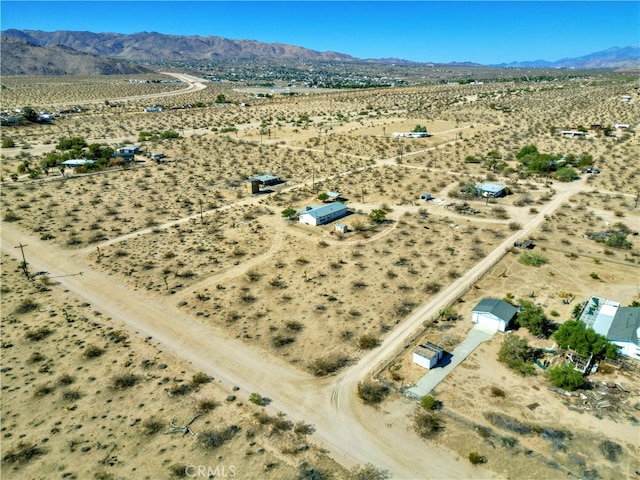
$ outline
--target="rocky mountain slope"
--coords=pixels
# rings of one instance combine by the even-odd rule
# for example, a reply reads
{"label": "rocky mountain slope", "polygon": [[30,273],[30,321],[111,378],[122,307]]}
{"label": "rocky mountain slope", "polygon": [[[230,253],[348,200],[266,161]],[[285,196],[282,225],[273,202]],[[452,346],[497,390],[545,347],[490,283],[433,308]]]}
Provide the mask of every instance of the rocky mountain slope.
{"label": "rocky mountain slope", "polygon": [[59,45],[37,46],[25,39],[13,38],[6,38],[3,35],[0,45],[1,52],[0,75],[103,75],[148,73],[149,69],[121,59],[116,59],[98,55],[79,52],[66,46]]}

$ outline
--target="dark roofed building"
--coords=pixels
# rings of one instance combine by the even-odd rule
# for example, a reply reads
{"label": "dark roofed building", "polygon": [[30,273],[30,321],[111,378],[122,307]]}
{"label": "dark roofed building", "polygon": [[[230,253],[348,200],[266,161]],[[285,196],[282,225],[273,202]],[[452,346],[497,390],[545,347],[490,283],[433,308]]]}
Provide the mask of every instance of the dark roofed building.
{"label": "dark roofed building", "polygon": [[508,327],[510,322],[515,316],[517,312],[517,308],[504,300],[492,299],[483,299],[472,309],[472,322],[478,324],[485,326],[489,328],[504,332]]}

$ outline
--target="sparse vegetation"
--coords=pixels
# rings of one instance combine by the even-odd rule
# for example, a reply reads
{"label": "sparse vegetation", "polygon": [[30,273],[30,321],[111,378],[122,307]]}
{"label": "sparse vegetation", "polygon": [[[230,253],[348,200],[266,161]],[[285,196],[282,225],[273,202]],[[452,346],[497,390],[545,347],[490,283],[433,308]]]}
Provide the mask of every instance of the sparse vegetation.
{"label": "sparse vegetation", "polygon": [[375,381],[364,381],[358,383],[358,396],[362,399],[365,404],[372,405],[377,404],[383,401],[389,393],[389,388]]}

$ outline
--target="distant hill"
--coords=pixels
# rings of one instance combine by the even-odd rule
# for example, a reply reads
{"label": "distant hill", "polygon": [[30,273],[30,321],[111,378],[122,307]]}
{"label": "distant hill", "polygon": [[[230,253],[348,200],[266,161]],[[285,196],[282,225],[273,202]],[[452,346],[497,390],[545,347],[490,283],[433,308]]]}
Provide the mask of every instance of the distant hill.
{"label": "distant hill", "polygon": [[25,38],[6,38],[2,36],[0,44],[1,57],[0,70],[0,75],[100,75],[149,73],[149,69],[123,60],[79,52],[66,46],[54,45],[44,47],[35,45]]}
{"label": "distant hill", "polygon": [[48,32],[32,30],[19,30],[11,29],[1,32],[2,37],[20,38],[42,47],[61,45],[72,48],[77,51],[134,61],[178,60],[189,61],[239,59],[248,60],[253,59],[272,58],[302,61],[336,61],[351,62],[360,60],[349,55],[333,52],[319,52],[301,47],[277,43],[266,43],[253,40],[233,40],[215,36],[189,36],[169,35],[152,32],[145,32],[130,34],[108,33],[95,33],[84,31],[62,31]]}
{"label": "distant hill", "polygon": [[494,66],[507,67],[546,68],[577,68],[582,69],[605,68],[640,68],[640,47],[636,45],[637,46],[617,47],[579,57],[562,59],[554,62],[541,60],[505,63]]}
{"label": "distant hill", "polygon": [[[112,73],[136,73],[125,69],[134,67],[112,60],[102,63],[98,59],[104,57],[135,62],[177,61],[190,62],[235,60],[292,61],[302,62],[323,61],[409,65],[431,65],[431,63],[422,63],[394,58],[374,59],[361,59],[337,52],[320,52],[301,47],[279,43],[266,43],[253,40],[234,40],[216,36],[196,36],[168,35],[155,32],[143,32],[131,34],[107,33],[96,33],[85,31],[62,31],[48,32],[36,30],[20,30],[11,29],[2,31],[2,73],[5,74],[5,39],[20,39],[23,44],[10,44],[9,54],[18,54],[18,45],[22,45],[22,55],[26,55],[27,44],[37,60],[30,60],[21,65],[19,61],[14,61],[7,66],[8,71],[30,73],[52,74],[82,70]],[[614,48],[580,57],[563,59],[555,62],[542,60],[514,62],[491,66],[497,67],[554,68],[640,68],[640,50],[638,46]],[[80,67],[80,53],[95,55],[91,61],[87,60],[87,67]],[[471,62],[454,62],[445,65],[468,67],[482,66]]]}

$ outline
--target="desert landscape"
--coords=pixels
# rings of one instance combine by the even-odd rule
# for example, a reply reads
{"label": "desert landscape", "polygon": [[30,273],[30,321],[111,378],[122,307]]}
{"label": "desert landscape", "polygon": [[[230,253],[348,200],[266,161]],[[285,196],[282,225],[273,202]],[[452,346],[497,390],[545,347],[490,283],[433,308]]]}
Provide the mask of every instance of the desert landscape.
{"label": "desert landscape", "polygon": [[[1,167],[2,263],[2,473],[8,478],[124,478],[187,478],[203,465],[218,478],[555,478],[636,478],[640,469],[638,436],[640,381],[634,361],[587,376],[596,385],[624,385],[618,410],[600,419],[553,392],[542,369],[523,378],[497,359],[500,347],[509,335],[522,336],[535,348],[552,349],[555,341],[520,331],[497,335],[481,345],[434,389],[440,428],[426,440],[415,423],[423,407],[402,393],[427,372],[412,362],[411,351],[426,340],[451,352],[471,330],[471,308],[483,298],[526,299],[541,307],[557,325],[569,320],[575,305],[595,295],[629,305],[640,300],[640,209],[640,140],[635,133],[640,117],[637,76],[571,77],[556,81],[424,85],[340,91],[318,89],[300,94],[259,97],[245,89],[180,73],[164,72],[151,75],[95,77],[2,77],[2,110],[31,105],[39,111],[60,112],[51,123],[3,126]],[[77,137],[106,149],[136,144],[141,149],[132,163],[87,172],[48,166],[63,140]],[[349,210],[346,233],[336,232],[334,222],[315,228],[282,213],[324,203],[325,192],[337,192]],[[519,155],[525,146],[576,163],[577,177],[567,183],[549,174],[527,174]],[[544,262],[538,267],[525,264],[513,242],[531,238]],[[613,228],[625,232],[630,248],[612,248],[590,237]],[[468,187],[484,183],[506,184],[510,193],[501,199],[472,195]],[[385,399],[368,406],[358,394],[360,385],[384,385]],[[273,174],[284,181],[252,195],[246,179]],[[535,425],[531,433],[515,434],[494,419],[500,415]],[[393,136],[426,126],[424,139]],[[584,127],[586,135],[568,137],[559,132]],[[606,136],[599,127],[627,123]],[[606,441],[616,445],[614,454],[599,447]],[[155,162],[146,154],[162,152],[165,157]]]}

